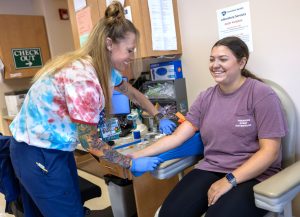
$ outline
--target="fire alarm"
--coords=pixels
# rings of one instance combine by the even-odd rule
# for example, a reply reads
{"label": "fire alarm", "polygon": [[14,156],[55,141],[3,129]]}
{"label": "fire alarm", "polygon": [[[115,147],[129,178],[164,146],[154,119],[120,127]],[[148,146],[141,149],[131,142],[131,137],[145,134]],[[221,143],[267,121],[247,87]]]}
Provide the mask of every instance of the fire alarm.
{"label": "fire alarm", "polygon": [[69,20],[69,16],[68,11],[67,9],[58,9],[59,11],[59,15],[61,20]]}

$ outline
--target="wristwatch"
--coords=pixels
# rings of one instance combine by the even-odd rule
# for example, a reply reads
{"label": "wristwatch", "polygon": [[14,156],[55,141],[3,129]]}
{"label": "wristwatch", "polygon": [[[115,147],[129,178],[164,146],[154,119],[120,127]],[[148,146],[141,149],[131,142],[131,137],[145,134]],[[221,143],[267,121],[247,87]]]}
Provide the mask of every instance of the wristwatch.
{"label": "wristwatch", "polygon": [[226,178],[230,184],[234,187],[238,186],[237,185],[236,179],[232,173],[229,173],[225,175]]}

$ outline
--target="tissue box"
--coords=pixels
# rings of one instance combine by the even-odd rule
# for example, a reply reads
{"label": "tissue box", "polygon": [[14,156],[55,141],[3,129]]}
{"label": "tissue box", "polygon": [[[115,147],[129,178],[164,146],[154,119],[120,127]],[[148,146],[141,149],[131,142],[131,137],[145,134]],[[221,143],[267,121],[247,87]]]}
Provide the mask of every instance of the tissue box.
{"label": "tissue box", "polygon": [[17,115],[17,114],[20,110],[24,100],[26,96],[27,90],[23,90],[25,91],[18,91],[8,92],[3,95],[5,95],[5,99],[8,115],[9,116],[13,116]]}
{"label": "tissue box", "polygon": [[173,61],[164,62],[158,63],[150,64],[150,68],[151,76],[152,80],[171,80],[178,79],[183,77],[182,72],[181,61],[179,60],[175,60]]}

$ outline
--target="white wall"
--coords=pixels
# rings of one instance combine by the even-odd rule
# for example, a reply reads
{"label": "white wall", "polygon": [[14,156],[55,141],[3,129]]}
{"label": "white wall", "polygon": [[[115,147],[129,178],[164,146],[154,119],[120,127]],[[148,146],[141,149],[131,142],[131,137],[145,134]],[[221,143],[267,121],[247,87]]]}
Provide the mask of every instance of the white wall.
{"label": "white wall", "polygon": [[[300,69],[299,65],[300,37],[300,27],[299,23],[300,17],[300,1],[296,0],[288,0],[284,1],[278,0],[249,0],[250,4],[251,17],[253,36],[253,45],[254,51],[251,53],[248,68],[260,77],[269,79],[274,81],[284,88],[291,97],[294,102],[297,109],[298,117],[298,123],[300,123],[300,99],[299,95],[300,87]],[[199,92],[214,84],[208,69],[208,63],[211,46],[218,40],[218,32],[216,14],[216,10],[247,1],[231,0],[177,0],[179,11],[179,18],[181,31],[183,51],[182,61],[183,67],[183,72],[186,78],[189,104],[191,104]],[[298,128],[297,151],[298,160],[300,158],[300,127]],[[297,216],[300,216],[300,197],[294,205]]]}
{"label": "white wall", "polygon": [[64,53],[68,51],[72,51],[74,49],[73,42],[70,20],[60,20],[58,8],[68,9],[67,0],[33,0],[37,3],[35,5],[39,4],[40,9],[45,19],[50,49],[51,55],[53,57]]}
{"label": "white wall", "polygon": [[37,15],[33,9],[32,4],[32,0],[0,0],[0,14],[11,14],[30,15]]}

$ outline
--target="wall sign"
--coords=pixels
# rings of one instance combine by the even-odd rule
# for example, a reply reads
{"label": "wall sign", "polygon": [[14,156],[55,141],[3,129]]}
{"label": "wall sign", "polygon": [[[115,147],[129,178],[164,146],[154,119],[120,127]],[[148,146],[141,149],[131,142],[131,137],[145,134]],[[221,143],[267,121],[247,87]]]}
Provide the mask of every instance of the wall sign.
{"label": "wall sign", "polygon": [[217,14],[219,33],[219,39],[229,36],[236,36],[240,38],[246,43],[251,53],[253,51],[252,32],[251,24],[250,9],[249,2],[246,2],[238,4],[225,8],[224,8],[217,10]]}
{"label": "wall sign", "polygon": [[41,49],[39,48],[17,48],[15,49],[11,49],[12,53],[12,55],[15,65],[15,69],[31,68],[42,67],[42,62]]}

